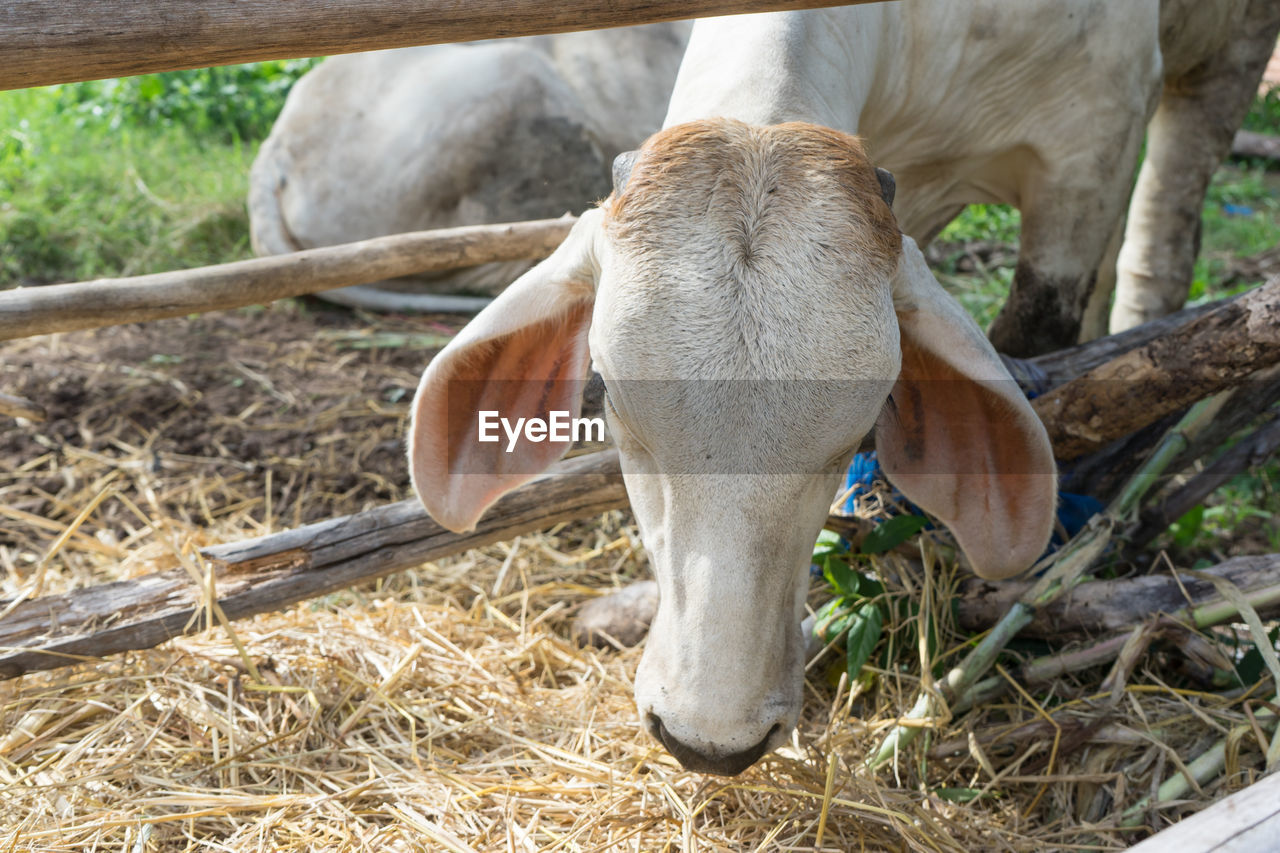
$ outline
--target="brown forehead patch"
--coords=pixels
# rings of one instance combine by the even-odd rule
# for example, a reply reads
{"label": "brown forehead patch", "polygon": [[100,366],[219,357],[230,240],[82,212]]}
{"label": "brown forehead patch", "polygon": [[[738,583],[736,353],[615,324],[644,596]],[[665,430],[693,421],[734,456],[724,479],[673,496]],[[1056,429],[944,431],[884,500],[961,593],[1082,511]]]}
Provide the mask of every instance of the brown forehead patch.
{"label": "brown forehead patch", "polygon": [[650,137],[642,146],[621,196],[611,196],[605,205],[607,230],[619,241],[647,243],[658,238],[658,230],[677,240],[681,221],[696,222],[728,209],[747,220],[770,204],[781,209],[780,222],[806,214],[830,227],[830,242],[890,271],[896,265],[901,239],[893,213],[881,196],[879,181],[858,138],[832,129],[802,122],[760,127],[727,118],[694,121],[668,128]]}

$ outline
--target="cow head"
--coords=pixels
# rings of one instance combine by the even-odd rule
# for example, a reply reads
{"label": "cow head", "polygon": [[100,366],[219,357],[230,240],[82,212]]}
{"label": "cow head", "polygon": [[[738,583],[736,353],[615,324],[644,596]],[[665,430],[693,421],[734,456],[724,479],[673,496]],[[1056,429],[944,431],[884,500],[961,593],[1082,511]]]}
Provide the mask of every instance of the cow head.
{"label": "cow head", "polygon": [[409,447],[414,487],[430,513],[451,530],[469,530],[492,502],[564,454],[567,443],[478,442],[478,411],[497,411],[511,420],[562,410],[578,415],[580,391],[592,363],[606,380],[608,425],[620,452],[626,486],[660,588],[659,605],[636,678],[636,704],[649,730],[689,769],[735,775],[789,736],[800,711],[805,641],[800,629],[811,549],[851,455],[872,427],[886,474],[906,496],[947,524],[979,576],[1004,577],[1026,569],[1046,545],[1054,516],[1054,465],[1046,433],[976,325],[934,280],[914,242],[899,234],[890,207],[892,180],[869,165],[856,138],[802,122],[760,128],[720,118],[668,128],[616,165],[614,194],[581,218],[559,250],[512,285],[431,362],[417,391]]}

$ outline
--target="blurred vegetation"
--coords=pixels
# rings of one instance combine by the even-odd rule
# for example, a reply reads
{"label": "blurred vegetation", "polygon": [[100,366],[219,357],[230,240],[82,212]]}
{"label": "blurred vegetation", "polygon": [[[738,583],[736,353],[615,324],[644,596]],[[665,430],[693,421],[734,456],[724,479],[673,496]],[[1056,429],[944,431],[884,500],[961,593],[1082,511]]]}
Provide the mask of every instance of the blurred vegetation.
{"label": "blurred vegetation", "polygon": [[1280,89],[1272,88],[1263,95],[1255,99],[1243,123],[1243,128],[1256,132],[1274,135],[1280,135]]}
{"label": "blurred vegetation", "polygon": [[268,133],[293,82],[319,60],[292,60],[184,71],[21,90],[0,92],[0,287],[152,272],[224,262],[249,256],[247,217],[244,204],[248,169],[259,143]]}

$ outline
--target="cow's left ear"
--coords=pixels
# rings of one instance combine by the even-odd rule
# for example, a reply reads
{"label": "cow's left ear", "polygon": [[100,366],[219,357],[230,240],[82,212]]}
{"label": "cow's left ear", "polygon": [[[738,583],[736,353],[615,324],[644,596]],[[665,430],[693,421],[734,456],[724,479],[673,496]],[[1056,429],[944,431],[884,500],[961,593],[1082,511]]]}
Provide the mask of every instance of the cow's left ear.
{"label": "cow's left ear", "polygon": [[582,390],[589,373],[588,335],[594,303],[596,273],[595,245],[601,232],[601,210],[584,213],[556,252],[521,276],[468,324],[427,366],[414,399],[408,444],[412,487],[434,520],[456,533],[472,529],[485,510],[504,494],[535,477],[567,451],[571,441],[528,437],[512,440],[499,420],[515,425],[523,419],[550,421],[554,411],[572,419],[580,415]]}
{"label": "cow's left ear", "polygon": [[1052,531],[1056,505],[1056,470],[1050,442],[1043,425],[975,322],[938,284],[913,240],[905,235],[892,294],[901,332],[902,370],[876,426],[877,455],[889,479],[907,498],[946,523],[976,573],[985,578],[1004,578],[1028,569],[1044,551]]}

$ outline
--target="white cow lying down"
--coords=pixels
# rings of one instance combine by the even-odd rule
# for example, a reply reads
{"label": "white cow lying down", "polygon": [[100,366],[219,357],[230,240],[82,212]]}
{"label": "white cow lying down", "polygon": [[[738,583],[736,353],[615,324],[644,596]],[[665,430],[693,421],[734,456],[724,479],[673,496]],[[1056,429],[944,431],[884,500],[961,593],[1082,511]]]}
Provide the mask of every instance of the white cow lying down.
{"label": "white cow lying down", "polygon": [[[659,587],[659,604],[636,680],[636,703],[648,729],[689,769],[735,774],[786,739],[800,712],[804,640],[799,627],[811,547],[854,448],[873,426],[885,471],[906,496],[947,524],[977,574],[1002,578],[1030,567],[1049,537],[1055,502],[1055,466],[1044,430],[976,325],[935,282],[908,232],[935,232],[974,192],[1023,208],[1024,235],[1013,314],[1057,343],[1073,339],[1099,256],[1123,209],[1123,195],[1096,189],[1128,181],[1146,112],[1153,105],[1161,66],[1155,3],[1038,2],[1011,9],[997,2],[919,2],[699,21],[674,90],[665,129],[615,164],[615,192],[581,219],[557,253],[522,276],[430,363],[415,396],[409,449],[414,488],[433,517],[454,530],[469,529],[492,502],[555,460],[565,444],[522,444],[512,453],[477,439],[478,413],[491,410],[511,419],[578,409],[580,388],[592,364],[606,380],[610,428],[621,455],[626,485]],[[895,222],[887,191],[852,132],[869,129],[878,157],[898,166],[905,199]],[[1055,85],[1027,88],[1028,75]],[[967,34],[939,44],[937,32]]]}
{"label": "white cow lying down", "polygon": [[[257,157],[250,175],[249,207],[252,245],[258,254],[275,254],[408,231],[561,216],[602,198],[609,192],[610,163],[619,152],[633,148],[659,127],[691,24],[684,23],[354,54],[330,58],[299,80]],[[523,261],[491,265],[430,277],[438,290],[496,292],[532,265]],[[359,302],[374,295],[364,289],[338,299]]]}

